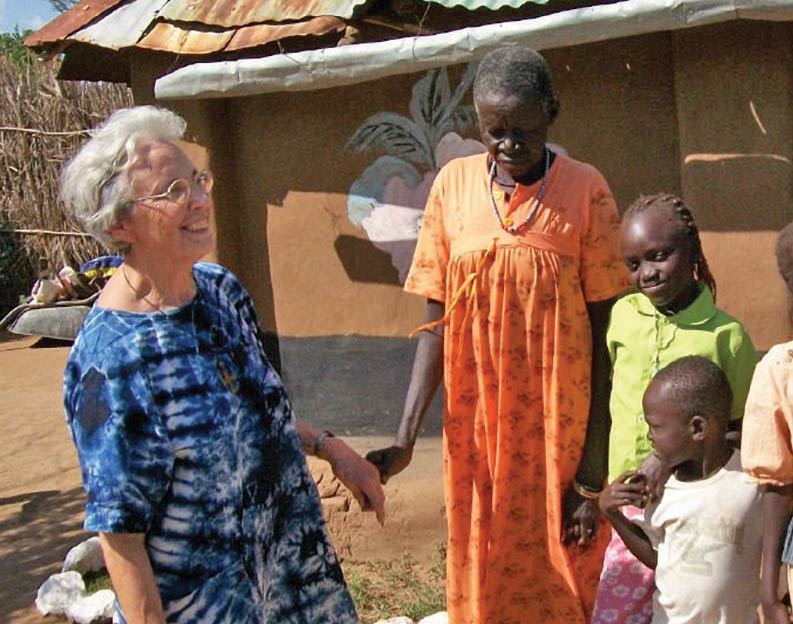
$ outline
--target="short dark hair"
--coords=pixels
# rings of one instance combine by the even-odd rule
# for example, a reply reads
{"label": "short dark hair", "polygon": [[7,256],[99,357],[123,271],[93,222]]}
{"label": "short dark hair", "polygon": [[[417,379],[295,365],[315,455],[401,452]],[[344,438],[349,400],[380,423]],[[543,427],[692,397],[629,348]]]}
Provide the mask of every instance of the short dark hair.
{"label": "short dark hair", "polygon": [[778,268],[790,291],[793,293],[793,222],[781,230],[776,245],[776,255]]}
{"label": "short dark hair", "polygon": [[660,370],[650,384],[664,384],[669,396],[683,412],[684,417],[688,418],[699,415],[726,423],[730,416],[732,404],[732,392],[726,374],[717,364],[702,356],[686,356],[675,361]]}
{"label": "short dark hair", "polygon": [[657,207],[665,208],[671,212],[678,223],[678,232],[690,240],[694,255],[694,264],[695,278],[707,284],[715,301],[717,294],[716,282],[703,251],[699,230],[696,224],[692,210],[680,197],[666,193],[659,193],[651,195],[642,195],[631,204],[623,216],[624,224],[633,216],[650,208]]}
{"label": "short dark hair", "polygon": [[539,103],[549,122],[554,121],[559,111],[559,103],[554,93],[550,68],[543,56],[533,49],[526,46],[509,46],[496,49],[488,53],[479,63],[473,86],[474,101],[476,102],[481,95],[487,93],[509,94],[517,96],[522,103]]}

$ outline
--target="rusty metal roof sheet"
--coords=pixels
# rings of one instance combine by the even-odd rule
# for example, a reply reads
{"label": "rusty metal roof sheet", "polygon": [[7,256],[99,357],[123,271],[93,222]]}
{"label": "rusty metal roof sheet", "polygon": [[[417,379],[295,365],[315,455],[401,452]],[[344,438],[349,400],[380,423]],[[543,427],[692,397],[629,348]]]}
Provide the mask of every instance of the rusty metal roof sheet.
{"label": "rusty metal roof sheet", "polygon": [[319,37],[335,32],[342,33],[347,24],[345,20],[370,0],[215,0],[83,0],[72,9],[26,39],[26,44],[32,47],[57,51],[76,43],[114,50],[136,47],[177,54],[203,55],[248,49],[292,37],[314,36]]}
{"label": "rusty metal roof sheet", "polygon": [[312,35],[319,36],[334,32],[342,32],[347,24],[337,17],[315,17],[308,21],[281,25],[263,24],[256,24],[229,30],[215,30],[165,22],[157,22],[154,27],[137,42],[137,47],[160,51],[174,52],[180,54],[202,55],[220,51],[229,52],[263,45],[291,37]]}
{"label": "rusty metal roof sheet", "polygon": [[441,5],[447,8],[461,7],[471,11],[486,8],[494,11],[505,8],[517,8],[529,4],[548,4],[552,0],[425,0],[425,1]]}
{"label": "rusty metal roof sheet", "polygon": [[25,46],[36,47],[49,43],[59,42],[86,25],[96,18],[107,12],[126,0],[93,0],[89,2],[81,2],[57,17],[38,30],[30,34],[25,40]]}
{"label": "rusty metal roof sheet", "polygon": [[71,34],[68,39],[115,50],[135,46],[143,34],[151,25],[156,18],[159,11],[168,0],[137,0],[120,5],[100,19]]}
{"label": "rusty metal roof sheet", "polygon": [[266,44],[277,40],[306,35],[320,36],[335,32],[343,32],[346,26],[346,22],[338,17],[328,16],[321,16],[302,22],[275,26],[261,25],[244,26],[236,31],[230,42],[226,47],[224,51],[232,51]]}
{"label": "rusty metal roof sheet", "polygon": [[196,22],[223,27],[231,27],[266,22],[280,22],[295,21],[318,16],[333,16],[344,19],[350,19],[359,7],[372,0],[264,0],[256,1],[234,0],[216,0],[211,2],[204,0],[169,0],[160,13],[161,18],[171,21]]}

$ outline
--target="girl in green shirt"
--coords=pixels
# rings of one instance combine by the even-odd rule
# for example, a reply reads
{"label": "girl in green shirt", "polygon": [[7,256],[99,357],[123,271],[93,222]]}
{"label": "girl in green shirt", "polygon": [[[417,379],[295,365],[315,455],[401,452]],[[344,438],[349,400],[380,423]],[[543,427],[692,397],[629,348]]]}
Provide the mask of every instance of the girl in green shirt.
{"label": "girl in green shirt", "polygon": [[[666,478],[661,462],[653,455],[641,402],[644,392],[658,370],[683,356],[696,355],[706,357],[721,367],[729,380],[733,395],[731,430],[737,433],[757,357],[750,338],[739,322],[715,306],[716,285],[703,252],[698,230],[690,208],[678,197],[666,193],[640,198],[624,214],[621,232],[621,251],[635,291],[619,299],[612,309],[607,339],[613,370],[610,400],[611,430],[609,441],[609,483],[627,471],[638,470],[646,476],[648,497],[654,497]],[[652,618],[653,572],[633,557],[615,532],[606,554],[592,624],[649,624]],[[630,519],[642,513],[641,509],[631,507],[623,510]]]}

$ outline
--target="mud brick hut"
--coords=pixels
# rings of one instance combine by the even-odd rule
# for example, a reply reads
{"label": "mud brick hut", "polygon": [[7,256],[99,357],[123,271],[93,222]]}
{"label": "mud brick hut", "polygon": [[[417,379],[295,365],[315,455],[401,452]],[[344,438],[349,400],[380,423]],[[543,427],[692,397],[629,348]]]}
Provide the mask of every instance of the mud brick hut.
{"label": "mud brick hut", "polygon": [[86,0],[27,38],[26,44],[45,55],[62,55],[61,79],[126,82],[138,103],[158,103],[184,115],[201,157],[216,173],[217,259],[235,271],[253,294],[274,361],[282,368],[299,413],[321,424],[323,415],[346,414],[354,433],[392,433],[398,419],[413,349],[405,334],[419,322],[425,303],[400,291],[428,187],[436,169],[451,157],[478,150],[470,97],[471,64],[493,47],[521,41],[542,50],[552,66],[563,110],[550,135],[573,156],[594,163],[609,180],[622,210],[639,194],[664,190],[683,195],[696,209],[708,257],[718,281],[720,305],[745,322],[761,351],[786,338],[790,330],[789,301],[772,256],[776,231],[793,217],[793,0],[633,0],[614,2],[491,0]]}

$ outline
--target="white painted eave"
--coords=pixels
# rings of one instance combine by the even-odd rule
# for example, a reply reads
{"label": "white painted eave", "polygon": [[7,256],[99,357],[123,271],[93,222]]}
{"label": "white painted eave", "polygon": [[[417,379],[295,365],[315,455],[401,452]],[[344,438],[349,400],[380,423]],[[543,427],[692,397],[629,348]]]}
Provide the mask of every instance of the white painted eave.
{"label": "white painted eave", "polygon": [[155,84],[155,96],[159,99],[196,99],[247,96],[273,92],[314,90],[360,83],[389,76],[477,60],[492,49],[507,44],[521,43],[540,49],[557,48],[661,31],[669,31],[741,19],[776,21],[793,21],[793,0],[627,0],[619,3],[575,9],[532,19],[468,28],[441,34],[283,54],[254,59],[195,64],[181,68],[158,79]]}

